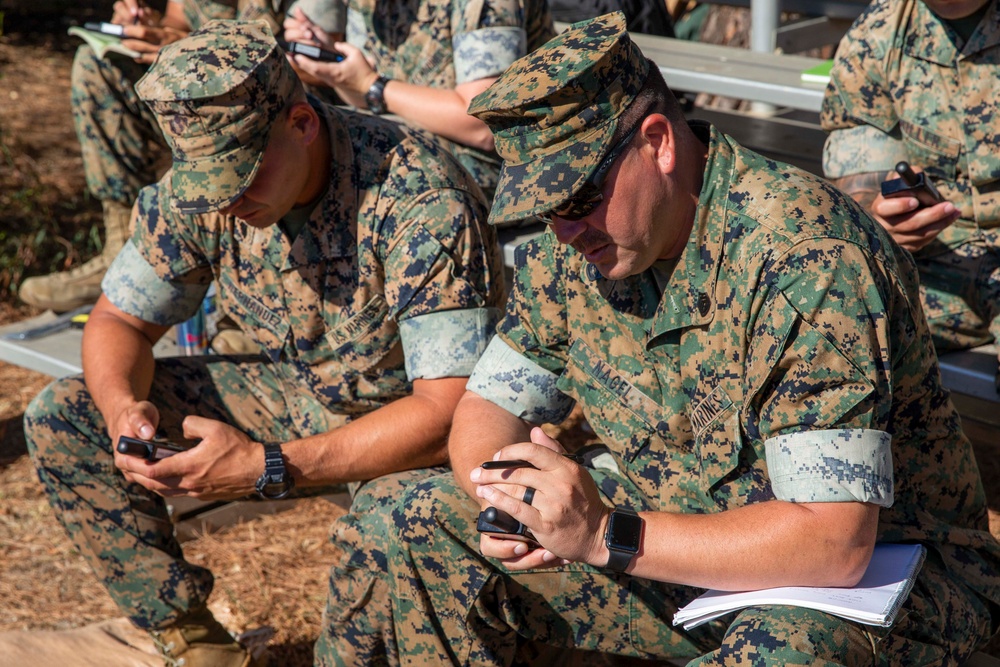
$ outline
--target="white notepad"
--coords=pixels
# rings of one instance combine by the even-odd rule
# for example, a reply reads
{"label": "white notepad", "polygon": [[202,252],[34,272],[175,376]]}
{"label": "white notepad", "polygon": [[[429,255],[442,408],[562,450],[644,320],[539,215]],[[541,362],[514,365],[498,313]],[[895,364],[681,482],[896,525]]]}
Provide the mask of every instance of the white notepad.
{"label": "white notepad", "polygon": [[780,587],[754,591],[734,592],[710,590],[679,610],[674,616],[673,624],[689,629],[728,613],[751,606],[782,605],[808,607],[864,624],[888,627],[894,622],[897,612],[908,596],[925,556],[925,548],[918,544],[877,544],[868,567],[860,582],[854,588]]}

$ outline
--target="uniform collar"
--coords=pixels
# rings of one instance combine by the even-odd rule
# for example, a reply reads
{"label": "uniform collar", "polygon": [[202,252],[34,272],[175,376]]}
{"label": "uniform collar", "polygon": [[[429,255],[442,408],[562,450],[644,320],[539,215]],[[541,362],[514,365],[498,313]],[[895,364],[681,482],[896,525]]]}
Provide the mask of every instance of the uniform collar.
{"label": "uniform collar", "polygon": [[913,2],[912,26],[905,36],[904,50],[907,56],[927,61],[938,65],[954,67],[959,59],[965,58],[1000,44],[1000,18],[996,9],[997,0],[993,0],[975,32],[961,50],[955,44],[958,35],[922,2],[918,0]]}
{"label": "uniform collar", "polygon": [[342,115],[328,106],[313,103],[321,118],[327,125],[331,147],[330,184],[324,197],[314,210],[307,225],[303,228],[294,241],[282,270],[292,270],[315,263],[317,258],[344,257],[357,254],[357,241],[358,199],[354,149]]}
{"label": "uniform collar", "polygon": [[678,329],[705,325],[713,320],[716,308],[716,284],[723,253],[724,233],[727,227],[729,190],[735,167],[735,161],[732,148],[721,133],[709,124],[697,120],[688,123],[697,136],[708,144],[709,148],[698,205],[695,211],[695,219],[691,234],[675,268],[670,282],[663,291],[651,328],[647,347],[654,345],[658,337]]}

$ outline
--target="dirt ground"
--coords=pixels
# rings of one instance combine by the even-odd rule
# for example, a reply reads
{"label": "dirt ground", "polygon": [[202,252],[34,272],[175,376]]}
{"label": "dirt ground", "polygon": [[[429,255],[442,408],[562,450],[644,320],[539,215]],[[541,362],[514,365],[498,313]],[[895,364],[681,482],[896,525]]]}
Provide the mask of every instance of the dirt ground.
{"label": "dirt ground", "polygon": [[[270,626],[276,633],[271,643],[272,664],[294,667],[311,664],[311,648],[317,634],[326,591],[326,572],[337,556],[327,539],[329,526],[342,510],[322,499],[310,499],[279,515],[256,518],[212,535],[202,536],[184,544],[188,557],[211,568],[218,578],[210,605],[223,622],[235,632]],[[26,454],[21,421],[25,406],[51,378],[0,362],[0,631],[19,629],[66,629],[118,616],[118,612],[81,557],[73,549],[51,511]],[[71,123],[69,105],[69,73],[74,45],[61,38],[61,29],[10,33],[0,37],[0,206],[0,232],[17,223],[3,217],[11,209],[14,194],[31,190],[35,204],[53,209],[68,228],[95,224],[100,209],[86,197],[79,148]],[[993,507],[1000,508],[1000,445],[987,429],[978,453]],[[10,299],[0,303],[0,325],[37,314]],[[67,266],[82,259],[67,235]],[[23,248],[24,262],[31,261],[30,248]],[[999,521],[992,528],[1000,535]]]}

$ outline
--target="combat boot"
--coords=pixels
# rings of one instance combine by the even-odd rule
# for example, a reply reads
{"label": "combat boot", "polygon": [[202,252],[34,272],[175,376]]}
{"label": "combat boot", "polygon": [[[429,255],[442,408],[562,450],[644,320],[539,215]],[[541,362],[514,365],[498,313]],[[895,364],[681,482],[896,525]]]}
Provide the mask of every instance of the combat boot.
{"label": "combat boot", "polygon": [[128,237],[131,208],[117,202],[107,201],[103,203],[104,213],[105,241],[102,253],[83,264],[68,271],[28,278],[20,286],[19,297],[24,302],[42,309],[50,309],[56,312],[64,312],[96,302],[101,293],[101,281],[108,268]]}
{"label": "combat boot", "polygon": [[251,355],[260,353],[260,348],[257,343],[240,329],[234,320],[227,316],[222,316],[217,325],[218,331],[211,341],[210,346],[214,353],[222,355]]}
{"label": "combat boot", "polygon": [[154,643],[164,659],[166,667],[265,667],[267,662],[266,654],[254,658],[249,650],[239,643],[214,617],[205,606],[198,610],[189,614],[173,625],[161,630],[150,632]]}

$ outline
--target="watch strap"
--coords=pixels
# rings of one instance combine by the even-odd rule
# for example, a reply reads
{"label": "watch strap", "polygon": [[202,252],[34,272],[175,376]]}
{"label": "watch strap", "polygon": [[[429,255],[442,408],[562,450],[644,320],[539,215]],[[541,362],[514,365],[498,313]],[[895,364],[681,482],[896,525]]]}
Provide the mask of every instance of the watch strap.
{"label": "watch strap", "polygon": [[[264,452],[264,472],[256,482],[256,491],[263,499],[281,499],[289,494],[293,486],[292,479],[286,468],[280,444],[263,444]],[[277,492],[273,492],[269,487],[278,486]]]}
{"label": "watch strap", "polygon": [[370,111],[376,115],[380,115],[386,113],[386,105],[384,95],[384,91],[386,84],[391,80],[386,77],[379,75],[377,79],[372,83],[365,95],[366,102]]}

